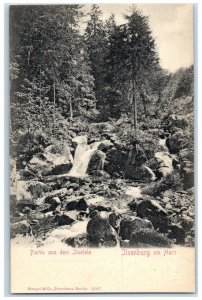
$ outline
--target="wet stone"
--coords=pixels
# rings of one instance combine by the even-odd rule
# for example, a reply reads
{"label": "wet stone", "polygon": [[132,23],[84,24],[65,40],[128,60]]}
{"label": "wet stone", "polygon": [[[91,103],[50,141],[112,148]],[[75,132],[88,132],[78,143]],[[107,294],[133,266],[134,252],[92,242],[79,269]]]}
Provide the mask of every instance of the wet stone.
{"label": "wet stone", "polygon": [[119,233],[123,241],[124,240],[129,240],[131,235],[133,231],[143,228],[148,228],[153,229],[153,225],[152,224],[149,220],[145,220],[138,217],[133,218],[135,219],[123,219],[120,223],[120,233]]}
{"label": "wet stone", "polygon": [[88,207],[86,201],[83,199],[78,199],[80,200],[75,200],[70,202],[66,204],[66,210],[77,210],[86,211],[87,207]]}

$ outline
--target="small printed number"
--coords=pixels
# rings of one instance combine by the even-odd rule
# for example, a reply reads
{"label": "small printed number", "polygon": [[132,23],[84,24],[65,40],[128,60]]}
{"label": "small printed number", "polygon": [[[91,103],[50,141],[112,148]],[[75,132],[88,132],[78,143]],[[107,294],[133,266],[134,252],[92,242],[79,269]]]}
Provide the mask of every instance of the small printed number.
{"label": "small printed number", "polygon": [[91,289],[94,291],[100,291],[101,289],[101,287],[92,287]]}

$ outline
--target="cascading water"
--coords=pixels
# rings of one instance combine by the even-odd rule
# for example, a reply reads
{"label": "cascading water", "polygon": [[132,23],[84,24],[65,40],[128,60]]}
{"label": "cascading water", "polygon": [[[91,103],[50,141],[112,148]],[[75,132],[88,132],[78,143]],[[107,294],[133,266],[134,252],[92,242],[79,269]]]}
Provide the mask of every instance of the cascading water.
{"label": "cascading water", "polygon": [[152,169],[147,166],[144,166],[144,168],[148,171],[151,176],[151,180],[154,181],[156,180],[156,176],[154,172],[153,173]]}
{"label": "cascading water", "polygon": [[172,161],[174,156],[169,153],[169,150],[167,146],[166,145],[166,138],[164,138],[159,140],[159,145],[161,145],[163,149],[163,151],[156,152],[155,154],[155,158],[159,161],[160,165],[160,169],[163,175],[165,176],[171,173],[172,173],[173,169]]}
{"label": "cascading water", "polygon": [[[89,145],[87,143],[87,137],[85,136],[79,136],[75,138],[74,139],[73,141],[77,143],[77,147],[75,153],[73,164],[73,165],[69,173],[68,174],[69,176],[78,177],[82,177],[86,176],[87,169],[91,158],[94,153],[98,148],[98,146],[103,142],[95,142]],[[101,166],[103,169],[104,161],[104,155],[101,162]]]}
{"label": "cascading water", "polygon": [[168,149],[166,145],[166,138],[160,138],[159,141],[159,146],[160,144],[165,151],[166,152],[168,152]]}

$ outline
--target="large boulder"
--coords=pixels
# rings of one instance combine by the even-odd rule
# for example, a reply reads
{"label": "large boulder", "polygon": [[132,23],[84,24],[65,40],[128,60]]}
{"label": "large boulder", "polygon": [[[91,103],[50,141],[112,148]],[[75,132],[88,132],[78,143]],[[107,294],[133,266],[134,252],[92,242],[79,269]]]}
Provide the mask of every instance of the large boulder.
{"label": "large boulder", "polygon": [[126,169],[126,174],[125,172],[126,178],[127,178],[140,181],[143,182],[150,182],[155,180],[156,179],[156,175],[155,174],[150,167],[144,165],[136,168],[134,165],[128,165]]}
{"label": "large boulder", "polygon": [[73,160],[73,158],[68,145],[61,145],[57,144],[55,145],[50,145],[44,149],[44,151],[45,152],[34,155],[32,159],[29,162],[26,167],[26,171],[31,173],[36,176],[51,175],[55,175],[68,173],[72,166]]}
{"label": "large boulder", "polygon": [[[183,129],[189,125],[188,115],[187,117],[187,115],[171,114],[164,120],[164,122],[167,128],[171,128],[176,127],[180,129]],[[189,117],[190,119],[190,116]]]}
{"label": "large boulder", "polygon": [[183,244],[185,240],[185,230],[181,225],[177,224],[172,224],[168,226],[170,231],[168,236],[170,239],[174,239],[176,240],[176,244]]}
{"label": "large boulder", "polygon": [[143,218],[147,218],[153,224],[154,228],[159,228],[161,231],[166,232],[167,230],[168,222],[168,218],[167,213],[163,207],[155,200],[151,198],[146,198],[148,199],[144,199],[136,201],[129,204],[130,208],[134,209],[136,212],[138,217]]}
{"label": "large boulder", "polygon": [[166,236],[161,234],[157,232],[152,229],[147,228],[143,228],[133,232],[130,237],[130,241],[129,243],[130,247],[145,247],[149,245],[149,246],[158,247],[171,247],[172,243],[171,242]]}
{"label": "large boulder", "polygon": [[120,147],[115,146],[111,148],[107,151],[106,156],[104,167],[104,170],[111,175],[117,175],[117,176],[121,175],[123,176],[125,172],[125,168],[128,156],[128,151],[123,148],[125,147],[121,147],[121,144]]}
{"label": "large boulder", "polygon": [[172,154],[178,154],[180,150],[184,148],[186,146],[188,146],[188,140],[186,138],[185,134],[183,130],[179,130],[172,135],[166,140],[166,144]]}
{"label": "large boulder", "polygon": [[184,187],[186,189],[188,189],[194,186],[194,153],[192,149],[184,149],[179,152],[179,159],[181,166],[181,171]]}
{"label": "large boulder", "polygon": [[189,231],[193,228],[194,224],[194,220],[190,217],[186,215],[183,215],[181,222],[181,224],[184,229],[184,230]]}
{"label": "large boulder", "polygon": [[[145,150],[138,144],[135,141],[134,144],[130,150],[129,154],[128,155],[127,167],[130,167],[128,166],[132,165],[136,168],[140,168],[147,160],[146,153],[145,155]],[[127,168],[126,171],[127,173]]]}
{"label": "large boulder", "polygon": [[17,222],[11,225],[11,238],[15,237],[17,235],[22,235],[26,236],[27,235],[31,235],[32,233],[31,227],[28,221],[27,220],[24,220]]}
{"label": "large boulder", "polygon": [[146,166],[147,158],[144,150],[140,145],[136,144],[135,144],[131,150],[129,152],[127,160],[125,167],[125,174],[126,178],[137,180],[141,181],[148,182],[155,180],[155,174],[149,166]]}
{"label": "large boulder", "polygon": [[60,201],[59,197],[55,196],[56,197],[47,197],[46,196],[45,203],[50,204],[50,206],[47,211],[52,211],[56,209],[61,203],[61,199]]}
{"label": "large boulder", "polygon": [[100,150],[105,153],[106,152],[111,148],[113,147],[113,143],[109,140],[103,140],[98,147],[98,150]]}
{"label": "large boulder", "polygon": [[61,145],[57,144],[55,145],[51,145],[46,148],[45,147],[44,154],[45,156],[48,161],[53,163],[54,167],[53,171],[52,169],[52,174],[55,175],[59,174],[63,174],[67,173],[70,169],[72,165],[73,161],[73,158],[71,154],[69,146],[67,144],[63,144]]}
{"label": "large boulder", "polygon": [[106,247],[116,247],[119,242],[118,234],[117,234],[115,230],[109,223],[108,217],[106,214],[95,212],[92,218],[88,223],[87,228],[88,238],[91,246],[97,247],[101,246]]}
{"label": "large boulder", "polygon": [[86,201],[89,208],[89,210],[90,212],[95,210],[100,211],[109,211],[107,212],[111,211],[112,207],[111,203],[108,201],[102,196],[95,196],[97,197],[87,199]]}
{"label": "large boulder", "polygon": [[40,153],[36,153],[38,154],[35,154],[26,166],[24,170],[23,175],[25,178],[29,177],[32,175],[33,177],[37,176],[42,177],[40,176],[51,174],[51,172],[54,168],[54,164],[53,163],[48,161],[44,154]]}
{"label": "large boulder", "polygon": [[110,212],[108,216],[109,223],[113,228],[117,229],[117,224],[118,226],[117,221],[119,219],[120,215],[114,212]]}
{"label": "large boulder", "polygon": [[123,241],[124,240],[129,240],[131,235],[133,231],[138,230],[142,228],[148,228],[153,229],[153,227],[152,223],[148,220],[139,218],[140,217],[133,217],[135,218],[127,219],[123,219],[120,223],[120,231],[119,233]]}
{"label": "large boulder", "polygon": [[86,211],[87,207],[88,207],[86,201],[83,199],[79,199],[71,201],[66,204],[66,210],[68,211],[73,210]]}
{"label": "large boulder", "polygon": [[105,153],[101,152],[103,151],[97,150],[96,150],[91,157],[88,165],[87,172],[87,173],[91,173],[98,170],[103,170],[104,166],[105,157]]}
{"label": "large boulder", "polygon": [[44,194],[45,193],[50,191],[50,190],[49,186],[41,182],[33,181],[26,181],[26,183],[28,183],[28,189],[33,196],[34,198],[38,198],[43,196]]}
{"label": "large boulder", "polygon": [[32,208],[36,207],[37,203],[37,198],[39,198],[43,196],[44,194],[45,193],[49,191],[49,187],[45,184],[41,182],[35,181],[18,181],[17,184],[16,195],[17,205],[22,207],[23,208],[26,206],[32,207]]}
{"label": "large boulder", "polygon": [[69,225],[71,225],[74,221],[75,223],[75,220],[71,218],[68,214],[69,213],[60,213],[56,215],[55,218],[56,223],[57,221],[58,226]]}
{"label": "large boulder", "polygon": [[15,148],[13,150],[11,146],[11,151],[15,150],[14,151],[14,152],[17,158],[16,162],[17,170],[21,170],[30,160],[34,154],[42,152],[44,148],[48,145],[48,142],[46,137],[45,134],[38,131],[33,132],[35,133],[28,132],[24,134],[23,132],[20,133],[20,137],[16,140],[17,144],[13,147]]}

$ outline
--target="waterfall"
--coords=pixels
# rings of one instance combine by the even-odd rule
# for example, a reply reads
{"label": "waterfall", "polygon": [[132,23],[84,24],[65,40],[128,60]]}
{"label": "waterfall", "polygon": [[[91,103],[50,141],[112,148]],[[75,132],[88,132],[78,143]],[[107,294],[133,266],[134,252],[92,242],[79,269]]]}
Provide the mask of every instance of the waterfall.
{"label": "waterfall", "polygon": [[166,138],[162,139],[160,139],[159,142],[160,145],[163,146],[164,150],[155,153],[155,158],[159,161],[160,165],[160,168],[159,168],[163,175],[165,176],[171,173],[172,173],[173,169],[172,160],[173,162],[173,155],[170,154],[169,151],[168,147],[166,145]]}
{"label": "waterfall", "polygon": [[[75,177],[82,177],[86,176],[87,169],[91,158],[93,154],[98,148],[98,146],[102,143],[100,142],[95,142],[89,145],[87,143],[87,137],[85,136],[79,136],[73,139],[73,141],[77,143],[77,146],[74,157],[73,165],[71,169],[68,174],[69,175]],[[104,157],[101,163],[102,163],[102,167],[103,169],[104,161]]]}
{"label": "waterfall", "polygon": [[166,138],[160,138],[159,141],[159,145],[161,145],[166,151],[167,149],[166,142]]}
{"label": "waterfall", "polygon": [[104,153],[101,158],[101,171],[105,170],[104,169],[104,165],[106,156],[106,154]]}
{"label": "waterfall", "polygon": [[154,172],[153,173],[152,169],[147,166],[144,166],[144,168],[148,171],[151,176],[151,180],[154,181],[156,180],[156,176]]}

